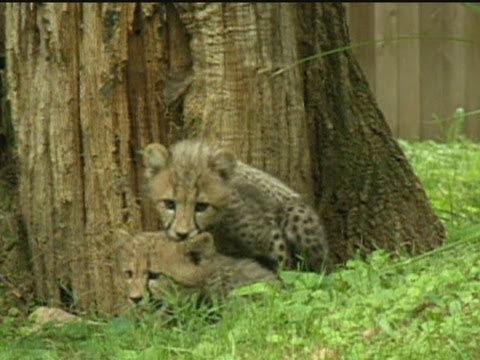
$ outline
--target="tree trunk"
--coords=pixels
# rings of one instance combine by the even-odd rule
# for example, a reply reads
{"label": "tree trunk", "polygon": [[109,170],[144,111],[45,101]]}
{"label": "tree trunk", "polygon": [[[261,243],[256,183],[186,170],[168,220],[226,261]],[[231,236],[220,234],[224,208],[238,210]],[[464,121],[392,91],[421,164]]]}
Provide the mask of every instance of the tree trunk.
{"label": "tree trunk", "polygon": [[110,230],[121,225],[136,229],[152,230],[158,227],[155,212],[144,202],[139,150],[152,141],[169,144],[183,137],[202,136],[230,147],[241,159],[278,177],[303,194],[322,211],[335,260],[342,263],[359,248],[364,254],[378,247],[397,252],[404,245],[415,254],[439,244],[444,236],[443,228],[432,212],[422,188],[391,134],[372,96],[360,69],[349,51],[321,58],[300,66],[287,67],[304,57],[348,44],[344,10],[340,4],[219,3],[169,4],[11,4],[7,5],[7,76],[20,168],[20,207],[29,241],[38,298],[58,304],[73,301],[82,308],[96,307],[110,313],[121,303],[111,252]]}
{"label": "tree trunk", "polygon": [[[311,149],[315,166],[314,177],[317,204],[321,205],[321,212],[329,233],[331,250],[337,262],[343,262],[358,252],[365,254],[380,248],[396,253],[403,249],[413,254],[419,254],[440,245],[446,237],[443,225],[435,215],[420,182],[392,134],[370,90],[365,77],[351,51],[343,51],[308,63],[303,66],[303,74],[306,96],[304,100],[313,139]],[[342,4],[307,4],[299,7],[297,15],[299,20],[299,59],[350,45],[346,23],[345,9]]]}
{"label": "tree trunk", "polygon": [[[126,224],[133,229],[156,228],[151,211],[141,211],[138,200],[139,193],[140,155],[136,151],[152,141],[163,141],[159,101],[161,76],[157,75],[163,64],[157,46],[140,48],[138,44],[138,34],[133,27],[139,14],[135,5],[99,4],[11,4],[7,5],[7,52],[9,97],[16,134],[17,150],[20,166],[20,179],[19,190],[21,212],[30,245],[37,298],[56,305],[74,302],[83,308],[97,307],[101,311],[112,312],[116,304],[117,285],[112,262],[110,229]],[[150,35],[147,40],[153,43],[161,34],[157,30],[160,16],[148,6],[143,7],[152,14],[145,15],[144,31]],[[129,50],[135,47],[134,61],[129,61]],[[143,70],[148,61],[148,73]]]}

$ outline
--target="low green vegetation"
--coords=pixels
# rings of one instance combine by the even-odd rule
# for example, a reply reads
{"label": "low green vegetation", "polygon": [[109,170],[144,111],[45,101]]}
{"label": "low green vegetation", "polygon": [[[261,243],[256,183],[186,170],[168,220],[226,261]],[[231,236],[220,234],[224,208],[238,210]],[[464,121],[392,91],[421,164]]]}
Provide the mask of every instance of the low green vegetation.
{"label": "low green vegetation", "polygon": [[[400,142],[421,180],[434,207],[449,228],[449,242],[441,248],[416,258],[405,257],[393,259],[379,250],[365,261],[354,259],[343,269],[327,277],[316,274],[284,272],[285,289],[277,289],[258,284],[234,293],[228,303],[213,307],[221,321],[204,309],[196,310],[192,303],[177,304],[174,316],[165,317],[149,312],[139,315],[105,321],[96,319],[96,324],[73,324],[58,328],[51,326],[37,332],[28,321],[18,326],[18,312],[13,309],[0,327],[0,359],[223,359],[313,359],[478,359],[480,352],[480,185],[480,146],[465,142],[456,142],[445,145],[430,142],[416,143]],[[245,295],[255,295],[253,300]]]}
{"label": "low green vegetation", "polygon": [[447,226],[454,228],[473,223],[480,223],[480,145],[467,141],[457,141],[446,144],[441,144],[430,141],[415,143],[400,141],[401,145],[420,179],[427,193],[436,212]]}

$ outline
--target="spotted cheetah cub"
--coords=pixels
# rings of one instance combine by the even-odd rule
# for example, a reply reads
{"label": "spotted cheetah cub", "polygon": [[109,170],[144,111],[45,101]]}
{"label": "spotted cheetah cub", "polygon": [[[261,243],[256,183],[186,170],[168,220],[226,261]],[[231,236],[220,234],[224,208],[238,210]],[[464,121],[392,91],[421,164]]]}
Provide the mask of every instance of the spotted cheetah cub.
{"label": "spotted cheetah cub", "polygon": [[316,212],[304,202],[300,195],[279,180],[260,170],[239,161],[229,152],[205,141],[199,140],[182,140],[168,149],[157,143],[148,145],[143,152],[143,156],[149,196],[159,213],[164,229],[169,236],[180,241],[190,238],[204,231],[210,231],[216,240],[218,251],[229,256],[255,258],[275,270],[279,266],[289,269],[295,268],[296,255],[302,255],[309,270],[320,271],[324,269],[328,258],[328,248],[322,224]]}
{"label": "spotted cheetah cub", "polygon": [[277,275],[272,271],[263,267],[252,259],[239,259],[225,256],[217,252],[212,235],[208,233],[202,233],[193,237],[187,241],[179,242],[168,238],[164,232],[144,232],[133,235],[123,232],[119,252],[121,268],[126,277],[129,299],[135,303],[139,303],[149,292],[153,300],[164,300],[167,294],[175,293],[183,297],[196,294],[201,298],[207,299],[216,296],[223,298],[236,288],[258,282],[279,282]]}

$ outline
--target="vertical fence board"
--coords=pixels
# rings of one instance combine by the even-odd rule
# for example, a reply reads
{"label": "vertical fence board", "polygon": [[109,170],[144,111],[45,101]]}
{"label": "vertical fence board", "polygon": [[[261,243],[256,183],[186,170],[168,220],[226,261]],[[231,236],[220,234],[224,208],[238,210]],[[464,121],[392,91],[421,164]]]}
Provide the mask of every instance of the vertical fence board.
{"label": "vertical fence board", "polygon": [[[464,63],[462,54],[465,44],[444,40],[439,41],[431,40],[422,40],[421,45],[421,60],[422,130],[422,137],[438,140],[445,140],[446,131],[451,122],[445,120],[453,115],[455,108],[459,106],[464,97],[464,85],[462,79],[462,75]],[[460,21],[458,13],[461,8],[455,4],[423,4],[421,8],[421,32],[427,36],[457,36],[460,31],[455,23]],[[433,113],[439,117],[438,121],[434,121]]]}
{"label": "vertical fence board", "polygon": [[[418,139],[420,135],[420,49],[420,42],[417,38],[416,40],[402,40],[398,42],[398,56],[397,67],[398,65],[397,80],[398,84],[397,97],[398,104],[397,108],[398,124],[396,135],[401,138]],[[416,36],[419,32],[419,4],[412,3],[408,4],[397,4],[398,19],[397,28],[399,36]]]}
{"label": "vertical fence board", "polygon": [[[445,125],[449,127],[452,125],[455,109],[459,107],[465,107],[466,95],[466,80],[465,76],[466,72],[466,50],[469,45],[459,41],[450,41],[445,43],[443,51],[443,60],[445,64],[446,92],[446,99],[447,112],[445,116],[447,119]],[[455,4],[450,4],[446,9],[444,21],[447,34],[456,38],[460,38],[464,37],[464,32],[466,9],[462,6]]]}
{"label": "vertical fence board", "polygon": [[[347,3],[347,11],[349,31],[351,39],[351,43],[354,44],[366,41],[373,41],[375,37],[375,18],[374,13],[375,3]],[[375,92],[375,44],[355,48],[353,51],[362,68],[372,91]]]}
{"label": "vertical fence board", "polygon": [[[465,70],[466,68],[465,75],[465,109],[468,111],[480,110],[480,45],[469,45],[471,44],[465,46]],[[473,40],[480,41],[480,13],[471,10],[467,10],[465,16],[465,37]],[[480,141],[480,114],[468,117],[465,126],[465,133],[471,138]]]}
{"label": "vertical fence board", "polygon": [[[380,109],[384,112],[387,122],[396,135],[398,129],[397,106],[397,73],[398,69],[397,64],[398,54],[396,42],[380,42],[375,48],[376,65],[375,86],[377,99]],[[377,40],[382,39],[390,39],[396,36],[397,32],[397,6],[393,3],[389,3],[382,6],[375,6],[375,36]]]}
{"label": "vertical fence board", "polygon": [[[440,139],[441,135],[438,126],[434,121],[432,117],[432,113],[441,114],[445,114],[447,110],[442,99],[445,99],[445,87],[444,74],[441,60],[443,43],[442,42],[422,40],[420,44],[421,60],[420,58],[421,76],[420,81],[421,103],[421,134],[422,138],[429,138]],[[423,4],[420,9],[420,30],[422,34],[438,34],[443,32],[441,20],[441,9],[438,4]]]}

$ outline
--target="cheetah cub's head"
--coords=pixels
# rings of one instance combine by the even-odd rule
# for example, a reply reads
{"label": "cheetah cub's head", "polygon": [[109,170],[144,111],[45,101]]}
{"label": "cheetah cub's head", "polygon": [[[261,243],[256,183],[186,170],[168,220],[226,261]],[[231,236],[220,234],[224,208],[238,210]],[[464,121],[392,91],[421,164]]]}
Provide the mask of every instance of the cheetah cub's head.
{"label": "cheetah cub's head", "polygon": [[164,229],[170,237],[180,241],[188,239],[206,230],[219,221],[230,197],[231,188],[229,184],[235,170],[236,160],[232,153],[201,140],[182,140],[168,149],[162,145],[157,143],[149,144],[143,151],[143,157],[149,197],[153,202],[159,213]]}
{"label": "cheetah cub's head", "polygon": [[202,290],[211,273],[214,260],[217,253],[212,234],[205,232],[195,236],[187,241],[181,242],[168,238],[164,232],[143,232],[132,235],[124,230],[116,230],[115,235],[115,241],[118,266],[125,281],[126,294],[133,304],[138,305],[148,296],[150,301],[161,303],[171,300],[172,295],[181,299],[194,294],[201,295]]}
{"label": "cheetah cub's head", "polygon": [[161,233],[154,233],[144,232],[133,235],[122,229],[117,229],[114,234],[116,259],[118,268],[125,280],[125,293],[133,304],[138,304],[144,299],[148,292],[147,284],[150,279],[155,278],[156,275],[150,271],[150,252],[154,245],[156,240],[165,239],[165,235]]}

